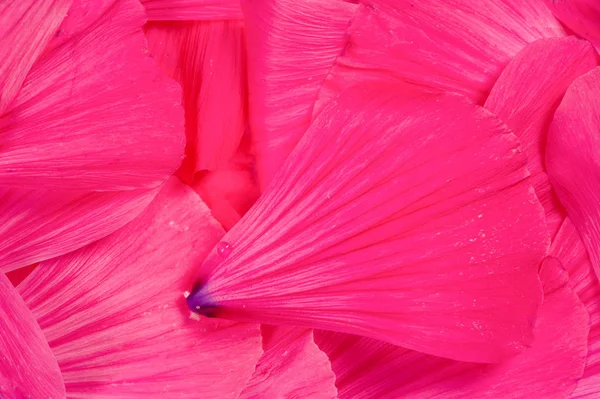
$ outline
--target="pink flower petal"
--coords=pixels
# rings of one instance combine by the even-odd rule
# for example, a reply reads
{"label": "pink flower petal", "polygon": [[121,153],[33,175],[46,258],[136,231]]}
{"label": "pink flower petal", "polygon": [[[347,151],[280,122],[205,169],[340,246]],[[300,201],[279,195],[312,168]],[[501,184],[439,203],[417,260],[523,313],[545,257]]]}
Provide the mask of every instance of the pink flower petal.
{"label": "pink flower petal", "polygon": [[350,18],[356,9],[356,5],[339,0],[307,0],[303,1],[289,0],[243,0],[242,5],[246,22],[248,46],[248,73],[250,125],[256,153],[257,169],[260,186],[264,191],[310,124],[313,107],[319,91],[336,58],[343,50]]}
{"label": "pink flower petal", "polygon": [[597,63],[597,54],[589,43],[572,37],[553,39],[543,39],[529,44],[515,56],[504,70],[494,86],[484,106],[494,113],[511,128],[521,142],[521,147],[528,158],[528,168],[531,173],[534,187],[546,211],[546,219],[551,231],[555,233],[564,219],[566,213],[553,192],[545,172],[544,161],[547,133],[555,111],[567,89],[574,79],[596,67]]}
{"label": "pink flower petal", "polygon": [[[0,184],[32,188],[59,188],[97,190],[109,190],[155,187],[164,181],[180,165],[183,146],[182,118],[177,85],[162,74],[148,54],[141,28],[144,22],[143,7],[135,0],[117,0],[95,21],[84,30],[40,58],[31,70],[18,96],[9,109],[0,119]],[[93,1],[87,7],[94,7]]]}
{"label": "pink flower petal", "polygon": [[328,357],[315,344],[312,330],[296,327],[280,327],[262,326],[264,354],[259,361],[252,377],[240,395],[240,399],[291,398],[332,399],[337,397],[337,390],[335,386],[335,378]]}
{"label": "pink flower petal", "polygon": [[563,30],[544,4],[544,0],[523,1],[519,0],[489,0],[483,1],[461,0],[370,0],[360,7],[352,21],[349,43],[343,56],[339,57],[320,97],[320,103],[324,103],[358,81],[404,81],[427,89],[458,92],[481,104],[504,67],[526,44],[542,38],[564,36]]}
{"label": "pink flower petal", "polygon": [[262,352],[259,326],[204,319],[197,321],[191,320],[182,294],[197,266],[224,233],[196,194],[173,178],[138,218],[109,237],[62,257],[42,263],[18,288],[37,319],[60,365],[69,398],[126,398],[155,397],[159,393],[161,398],[236,398],[251,375]]}
{"label": "pink flower petal", "polygon": [[492,363],[518,351],[531,342],[531,329],[541,297],[537,270],[549,244],[542,209],[527,178],[526,159],[517,149],[517,140],[495,117],[458,95],[428,97],[402,96],[394,85],[348,91],[322,112],[281,169],[273,183],[241,221],[224,238],[201,267],[196,288],[187,301],[191,309],[200,306],[200,313],[267,324],[289,324],[365,335],[424,352],[462,360]]}
{"label": "pink flower petal", "polygon": [[550,253],[554,256],[560,258],[570,275],[570,281],[573,288],[585,306],[590,316],[590,329],[588,343],[588,351],[585,368],[582,378],[578,381],[576,390],[571,394],[570,398],[577,398],[594,399],[598,397],[598,387],[600,387],[600,284],[594,272],[586,250],[580,237],[571,221],[567,217],[552,244]]}
{"label": "pink flower petal", "polygon": [[559,1],[551,0],[547,2],[554,15],[573,31],[582,37],[591,41],[600,50],[600,3],[596,0],[563,0]]}
{"label": "pink flower petal", "polygon": [[38,324],[18,293],[4,274],[0,273],[0,325],[0,397],[8,399],[16,398],[42,398],[61,399],[65,397],[65,388],[57,362]]}
{"label": "pink flower petal", "polygon": [[140,214],[157,193],[157,189],[148,191],[142,190],[97,193],[91,192],[53,191],[0,188],[0,268],[5,272],[68,253],[106,236],[120,228]]}
{"label": "pink flower petal", "polygon": [[0,113],[5,111],[18,94],[27,75],[32,66],[42,53],[45,47],[55,34],[71,4],[72,0],[13,0],[0,3],[0,44],[2,59],[0,66]]}
{"label": "pink flower petal", "polygon": [[329,355],[336,376],[340,399],[384,399],[407,398],[421,399],[436,398],[460,399],[501,398],[534,398],[555,399],[568,397],[582,373],[585,359],[588,331],[588,315],[580,300],[566,284],[568,277],[556,259],[550,259],[545,262],[541,273],[546,295],[538,316],[534,332],[535,339],[531,348],[499,365],[482,365],[452,361],[393,346],[380,341],[339,333],[315,331],[315,339],[319,346]]}
{"label": "pink flower petal", "polygon": [[597,68],[587,74],[577,78],[569,88],[556,112],[548,134],[546,164],[550,180],[561,202],[565,207],[570,218],[580,234],[588,251],[596,274],[600,277],[600,122],[600,68]]}
{"label": "pink flower petal", "polygon": [[186,114],[187,157],[184,165],[186,176],[200,170],[214,170],[224,166],[236,151],[246,126],[245,70],[246,66],[243,21],[198,21],[196,22],[171,22],[151,23],[145,28],[152,52],[166,72],[180,83],[183,89],[183,102]]}
{"label": "pink flower petal", "polygon": [[221,20],[242,19],[243,17],[239,0],[141,0],[147,12],[149,20],[161,20],[165,21],[180,20]]}

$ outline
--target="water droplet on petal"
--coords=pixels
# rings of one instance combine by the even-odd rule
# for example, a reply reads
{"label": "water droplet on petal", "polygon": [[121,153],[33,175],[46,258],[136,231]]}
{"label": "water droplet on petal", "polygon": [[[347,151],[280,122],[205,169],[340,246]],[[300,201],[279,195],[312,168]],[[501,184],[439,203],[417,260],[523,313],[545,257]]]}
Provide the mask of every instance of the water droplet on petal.
{"label": "water droplet on petal", "polygon": [[225,242],[219,242],[216,247],[217,251],[218,254],[225,258],[226,257],[232,252],[232,248],[231,245]]}

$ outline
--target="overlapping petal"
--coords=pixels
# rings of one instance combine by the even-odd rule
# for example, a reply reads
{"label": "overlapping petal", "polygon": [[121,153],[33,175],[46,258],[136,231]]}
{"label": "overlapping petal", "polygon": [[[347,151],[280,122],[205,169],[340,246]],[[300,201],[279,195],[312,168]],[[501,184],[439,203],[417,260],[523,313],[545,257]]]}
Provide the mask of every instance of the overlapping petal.
{"label": "overlapping petal", "polygon": [[339,57],[330,77],[324,86],[319,102],[324,104],[345,89],[357,83],[375,81],[386,82],[403,81],[431,91],[450,91],[460,93],[482,104],[505,65],[528,43],[544,38],[564,36],[564,31],[547,8],[543,0],[524,1],[518,0],[490,0],[482,2],[467,0],[369,0],[361,4],[349,31],[350,39],[343,56]]}
{"label": "overlapping petal", "polygon": [[262,352],[259,326],[204,319],[199,321],[191,320],[182,294],[197,266],[224,233],[200,198],[191,190],[172,178],[143,214],[113,235],[70,254],[41,264],[18,288],[42,329],[60,366],[69,398],[133,398],[137,397],[196,398],[236,398],[253,372],[255,364]]}
{"label": "overlapping petal", "polygon": [[541,207],[528,181],[524,156],[518,151],[516,138],[492,115],[459,96],[402,96],[394,85],[369,89],[358,88],[348,91],[321,113],[258,202],[211,253],[199,271],[198,283],[187,303],[201,313],[271,324],[290,324],[360,334],[429,353],[462,360],[495,362],[531,343],[531,330],[541,298],[537,270],[548,243]]}
{"label": "overlapping petal", "polygon": [[266,188],[310,124],[314,102],[323,83],[331,69],[337,56],[341,54],[346,42],[346,32],[351,17],[356,9],[356,5],[339,0],[310,0],[306,1],[284,0],[244,0],[242,4],[246,23],[248,47],[249,120],[256,157],[258,178],[262,189]]}
{"label": "overlapping petal", "polygon": [[240,399],[292,398],[330,399],[337,398],[337,390],[335,386],[335,378],[327,355],[318,348],[314,341],[313,330],[299,327],[282,327],[262,326],[264,354],[259,361],[252,377],[240,395]]}
{"label": "overlapping petal", "polygon": [[600,3],[595,0],[549,0],[547,3],[555,16],[574,32],[584,38],[591,41],[600,50]]}
{"label": "overlapping petal", "polygon": [[566,93],[554,116],[548,135],[546,158],[546,165],[551,182],[574,225],[578,230],[584,242],[597,275],[600,276],[600,113],[600,66],[575,80]]}
{"label": "overlapping petal", "polygon": [[239,0],[141,0],[147,12],[149,20],[154,21],[160,20],[164,21],[195,20],[221,20],[242,19],[243,15],[241,9]]}
{"label": "overlapping petal", "polygon": [[65,397],[65,388],[59,367],[42,331],[21,297],[4,274],[0,272],[0,397],[9,399],[16,398],[38,398],[61,399]]}

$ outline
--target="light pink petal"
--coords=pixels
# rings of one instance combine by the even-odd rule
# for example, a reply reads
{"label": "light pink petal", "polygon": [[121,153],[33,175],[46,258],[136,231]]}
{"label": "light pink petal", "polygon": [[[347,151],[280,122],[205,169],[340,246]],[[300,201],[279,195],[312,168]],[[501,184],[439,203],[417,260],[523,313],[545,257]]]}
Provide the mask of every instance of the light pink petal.
{"label": "light pink petal", "polygon": [[260,195],[260,191],[253,170],[254,165],[252,158],[241,148],[228,163],[225,168],[210,172],[205,172],[198,175],[192,186],[211,210],[214,217],[219,221],[226,231],[232,228],[257,200]]}
{"label": "light pink petal", "polygon": [[223,20],[242,19],[243,17],[239,0],[141,0],[147,12],[149,20],[161,20],[165,21],[180,20]]}
{"label": "light pink petal", "polygon": [[[179,90],[175,82],[163,75],[149,55],[141,28],[144,22],[143,7],[135,0],[116,0],[95,21],[38,60],[31,70],[19,94],[9,110],[0,117],[0,184],[32,188],[60,188],[98,190],[107,190],[155,187],[166,179],[180,165],[184,141]],[[86,6],[94,7],[93,1]]]}
{"label": "light pink petal", "polygon": [[299,327],[280,327],[262,326],[264,354],[260,359],[252,377],[240,395],[240,399],[291,398],[332,399],[337,397],[337,390],[335,386],[335,377],[328,358],[315,344],[312,330]]}
{"label": "light pink petal", "polygon": [[196,194],[173,178],[139,217],[109,237],[62,257],[42,263],[18,288],[40,324],[61,368],[69,398],[152,398],[159,394],[161,398],[236,398],[251,375],[262,352],[259,326],[204,319],[197,321],[191,320],[182,294],[198,265],[224,233]]}
{"label": "light pink petal", "polygon": [[578,35],[590,41],[600,50],[600,3],[596,0],[549,0],[548,5],[555,16]]}
{"label": "light pink petal", "polygon": [[340,0],[243,0],[242,4],[247,32],[248,48],[248,75],[250,124],[257,161],[257,171],[260,185],[263,190],[267,187],[291,151],[309,126],[314,103],[319,91],[337,56],[341,54],[346,41],[346,31],[357,6]]}
{"label": "light pink petal", "polygon": [[526,44],[542,38],[564,36],[563,30],[547,8],[543,0],[488,0],[484,1],[458,0],[367,0],[359,9],[351,24],[349,42],[343,55],[339,57],[320,97],[320,103],[325,103],[346,88],[360,81],[404,81],[426,89],[459,92],[481,105],[504,67]]}
{"label": "light pink petal", "polygon": [[588,331],[588,315],[576,294],[566,285],[568,277],[557,259],[550,259],[545,262],[541,273],[546,295],[538,316],[534,332],[535,339],[531,348],[499,365],[482,365],[452,361],[393,346],[383,342],[351,335],[321,331],[315,331],[316,343],[329,355],[335,375],[340,399],[389,399],[404,398],[419,399],[438,398],[461,399],[500,398],[537,398],[552,399],[567,398],[582,373],[585,360]]}
{"label": "light pink petal", "polygon": [[349,90],[323,111],[294,150],[267,191],[212,252],[201,267],[196,288],[188,300],[190,307],[200,306],[199,313],[268,324],[289,324],[365,335],[405,347],[450,358],[480,362],[495,362],[531,343],[531,329],[541,297],[537,270],[549,242],[546,234],[543,211],[529,183],[525,157],[519,152],[517,139],[491,114],[458,95],[424,97],[399,95],[398,88],[388,85],[375,88]]}
{"label": "light pink petal", "polygon": [[504,70],[494,86],[484,106],[507,124],[520,140],[522,149],[528,157],[528,168],[531,173],[534,187],[545,209],[547,222],[551,231],[555,233],[564,219],[566,213],[553,192],[545,172],[544,161],[547,133],[555,111],[570,84],[576,78],[597,66],[597,55],[590,43],[572,37],[553,39],[543,39],[529,44],[515,56]]}
{"label": "light pink petal", "polygon": [[548,134],[546,164],[550,180],[561,202],[565,207],[570,218],[581,235],[597,275],[600,276],[600,67],[575,80],[569,88],[556,112]]}
{"label": "light pink petal", "polygon": [[600,284],[594,272],[586,250],[580,237],[569,218],[567,218],[562,225],[556,237],[553,241],[550,253],[561,260],[569,273],[571,285],[585,306],[590,316],[590,329],[588,341],[588,352],[583,376],[578,382],[575,390],[569,398],[577,398],[594,399],[598,397],[600,382]]}
{"label": "light pink petal", "polygon": [[61,399],[65,397],[65,388],[57,362],[38,324],[19,294],[4,274],[0,272],[0,397],[8,399],[27,398],[40,398]]}
{"label": "light pink petal", "polygon": [[141,213],[154,197],[159,189],[115,192],[89,192],[30,190],[15,188],[0,188],[0,268],[5,272],[68,253],[106,236],[120,228]]}
{"label": "light pink petal", "polygon": [[148,24],[145,29],[152,52],[163,69],[179,82],[183,89],[183,102],[186,116],[187,156],[184,166],[186,176],[200,170],[213,170],[224,167],[238,147],[246,126],[246,68],[244,31],[242,21],[197,21],[195,22],[161,22]]}
{"label": "light pink petal", "polygon": [[0,3],[0,52],[2,59],[0,66],[0,113],[5,111],[18,94],[22,84],[35,61],[43,52],[45,47],[55,34],[71,4],[72,0],[7,0]]}

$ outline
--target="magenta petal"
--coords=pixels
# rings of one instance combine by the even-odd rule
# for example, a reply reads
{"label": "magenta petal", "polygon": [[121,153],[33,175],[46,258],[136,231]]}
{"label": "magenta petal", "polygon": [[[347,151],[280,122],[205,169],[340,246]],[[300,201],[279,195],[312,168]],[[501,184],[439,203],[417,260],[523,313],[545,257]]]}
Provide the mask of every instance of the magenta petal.
{"label": "magenta petal", "polygon": [[337,390],[335,386],[335,377],[328,358],[315,344],[312,330],[296,327],[280,327],[262,326],[264,355],[259,360],[254,374],[238,399],[293,398],[332,399],[337,397]]}
{"label": "magenta petal", "polygon": [[68,253],[106,236],[120,228],[141,213],[154,197],[159,189],[112,192],[82,192],[60,191],[29,190],[14,188],[0,188],[0,268],[5,272]]}
{"label": "magenta petal", "polygon": [[597,66],[597,55],[590,43],[572,37],[553,39],[543,39],[529,44],[513,58],[497,80],[484,106],[507,124],[520,140],[522,149],[528,157],[528,168],[532,175],[533,186],[545,209],[547,222],[551,231],[556,233],[566,214],[552,190],[545,171],[544,161],[547,133],[555,111],[569,86],[575,79]]}
{"label": "magenta petal", "polygon": [[186,398],[235,399],[249,379],[262,352],[259,326],[204,319],[199,321],[191,320],[182,294],[198,265],[224,233],[200,199],[191,189],[172,178],[139,217],[109,237],[59,258],[44,262],[19,286],[19,290],[38,321],[60,365],[69,398],[153,398],[159,393],[161,398]]}
{"label": "magenta petal", "polygon": [[268,324],[289,324],[365,335],[424,352],[457,359],[481,362],[496,362],[529,345],[535,315],[542,298],[537,269],[549,243],[541,207],[529,183],[525,157],[518,150],[517,139],[494,116],[460,96],[405,97],[393,86],[372,88],[349,90],[321,113],[253,208],[226,234],[221,245],[210,254],[200,270],[198,285],[187,302],[200,313]]}
{"label": "magenta petal", "polygon": [[160,20],[165,21],[171,21],[188,20],[192,21],[205,20],[221,20],[242,19],[243,17],[239,0],[141,0],[146,10],[149,20],[154,21]]}
{"label": "magenta petal", "polygon": [[27,398],[54,398],[59,399],[65,397],[65,389],[61,373],[56,360],[38,324],[21,297],[4,274],[0,272],[0,397],[8,399]]}
{"label": "magenta petal", "polygon": [[2,59],[0,66],[0,113],[5,111],[18,94],[25,79],[31,67],[43,52],[45,47],[53,37],[70,7],[72,0],[18,0],[14,1],[5,1],[0,4],[0,52]]}
{"label": "magenta petal", "polygon": [[567,398],[574,388],[583,371],[587,349],[588,325],[588,314],[577,296],[566,284],[569,277],[556,259],[549,258],[544,264],[541,274],[546,295],[536,322],[532,347],[499,365],[482,365],[452,361],[401,348],[379,341],[345,334],[320,331],[315,332],[316,343],[329,355],[335,375],[340,399],[430,399],[533,398],[556,399]]}
{"label": "magenta petal", "polygon": [[[179,87],[157,68],[149,54],[141,28],[145,19],[143,8],[136,0],[117,0],[85,28],[76,27],[74,34],[40,58],[30,71],[17,98],[0,118],[0,184],[39,189],[81,189],[98,191],[155,187],[167,179],[178,167],[182,159],[184,142]],[[86,7],[94,7],[94,2],[88,2]]]}
{"label": "magenta petal", "polygon": [[590,41],[600,50],[600,3],[596,0],[548,0],[548,5],[556,17],[577,34]]}
{"label": "magenta petal", "polygon": [[594,272],[585,247],[578,233],[568,217],[562,225],[556,237],[553,241],[550,254],[561,259],[570,276],[571,285],[585,306],[590,316],[590,329],[588,341],[588,351],[584,373],[583,374],[570,398],[597,399],[600,385],[600,284]]}
{"label": "magenta petal", "polygon": [[224,167],[237,149],[246,127],[246,68],[244,27],[242,21],[195,21],[193,22],[166,22],[148,24],[145,28],[151,51],[158,63],[167,73],[181,84],[183,91],[183,103],[185,111],[187,144],[184,176],[190,180],[194,172],[202,170],[213,170]]}
{"label": "magenta petal", "polygon": [[575,80],[569,88],[555,114],[548,136],[546,162],[549,178],[561,202],[565,207],[571,220],[581,235],[590,257],[596,273],[600,277],[600,107],[600,67]]}
{"label": "magenta petal", "polygon": [[346,40],[346,32],[351,17],[357,6],[340,0],[243,0],[242,4],[247,32],[248,53],[249,120],[257,162],[257,172],[261,189],[266,188],[310,124],[314,103],[321,87],[332,67],[336,58],[343,50]]}
{"label": "magenta petal", "polygon": [[494,82],[504,67],[526,44],[542,38],[564,36],[563,30],[544,4],[544,0],[488,0],[484,1],[462,0],[368,0],[361,5],[351,24],[349,42],[343,55],[339,57],[320,97],[320,103],[333,98],[343,90],[359,82],[370,81],[404,81],[426,89],[458,92],[479,103],[483,103]]}

